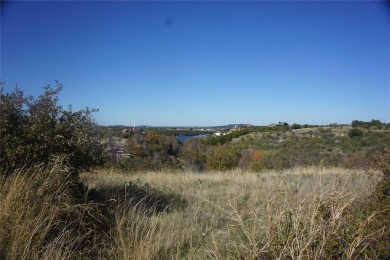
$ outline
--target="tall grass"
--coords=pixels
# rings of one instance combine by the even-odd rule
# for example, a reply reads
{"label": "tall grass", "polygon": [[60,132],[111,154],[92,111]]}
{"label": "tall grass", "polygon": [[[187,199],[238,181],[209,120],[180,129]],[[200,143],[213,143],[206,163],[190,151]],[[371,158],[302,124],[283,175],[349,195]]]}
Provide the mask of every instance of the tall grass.
{"label": "tall grass", "polygon": [[131,180],[138,180],[159,188],[166,192],[180,194],[188,203],[186,208],[168,213],[162,213],[152,216],[142,213],[142,208],[132,207],[118,207],[115,216],[116,225],[111,238],[112,243],[109,258],[124,259],[241,259],[286,258],[296,259],[309,258],[341,258],[354,259],[367,256],[376,256],[370,250],[384,230],[380,227],[375,230],[369,229],[369,223],[376,218],[376,213],[371,214],[368,218],[360,219],[352,215],[358,201],[362,200],[370,194],[374,187],[376,174],[370,176],[362,171],[340,169],[300,168],[281,172],[266,172],[257,174],[235,171],[228,173],[200,174],[183,174],[145,173],[133,175],[120,174],[110,171],[103,171],[82,175],[82,181],[99,189],[118,186]]}
{"label": "tall grass", "polygon": [[248,173],[236,171],[207,174],[186,173],[178,174],[155,172],[127,174],[110,170],[101,170],[81,174],[80,181],[85,184],[85,189],[75,183],[71,171],[60,158],[48,164],[19,170],[8,177],[0,179],[0,259],[198,259],[321,259],[336,258],[351,259],[387,257],[386,253],[377,251],[387,247],[380,239],[388,230],[381,223],[381,211],[366,211],[360,208],[373,191],[380,176],[378,172],[366,173],[362,171],[337,168],[299,168],[278,172]]}
{"label": "tall grass", "polygon": [[94,255],[97,249],[93,247],[93,240],[98,238],[96,223],[99,223],[96,207],[91,204],[78,203],[75,193],[75,184],[72,180],[72,171],[63,162],[64,158],[59,157],[47,165],[40,165],[27,169],[16,170],[10,177],[0,179],[0,259],[68,259],[78,256]]}

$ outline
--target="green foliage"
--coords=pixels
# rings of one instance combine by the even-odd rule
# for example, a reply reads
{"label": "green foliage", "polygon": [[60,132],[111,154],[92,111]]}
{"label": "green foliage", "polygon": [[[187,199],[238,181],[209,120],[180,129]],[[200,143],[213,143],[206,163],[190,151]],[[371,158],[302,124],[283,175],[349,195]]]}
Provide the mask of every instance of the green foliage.
{"label": "green foliage", "polygon": [[350,129],[348,133],[348,135],[350,138],[354,138],[361,137],[365,134],[364,133],[362,130],[355,128],[351,129]]}
{"label": "green foliage", "polygon": [[375,259],[388,259],[390,255],[390,187],[390,145],[388,145],[379,152],[375,152],[371,161],[371,165],[372,167],[381,171],[383,175],[381,179],[377,183],[373,193],[365,200],[359,202],[351,212],[349,222],[351,226],[362,219],[369,221],[367,228],[371,230],[379,230],[382,232],[377,232],[376,237],[376,242],[371,250],[366,252],[369,254],[375,253]]}
{"label": "green foliage", "polygon": [[62,88],[61,84],[57,82],[57,86],[54,90],[49,85],[44,88],[44,93],[35,99],[33,97],[24,95],[23,91],[17,88],[11,93],[4,93],[4,87],[1,85],[0,98],[0,123],[1,127],[0,132],[1,139],[0,140],[1,151],[0,158],[0,167],[6,171],[10,171],[28,164],[34,164],[44,162],[48,162],[52,156],[59,155],[67,155],[70,166],[76,169],[86,168],[103,162],[103,149],[95,132],[96,124],[93,119],[92,114],[98,110],[88,108],[74,112],[70,107],[66,110],[58,105],[58,95]]}
{"label": "green foliage", "polygon": [[239,150],[234,147],[227,145],[223,145],[215,148],[213,152],[210,155],[208,159],[208,165],[210,170],[219,171],[229,170],[234,168],[238,166],[239,161],[240,157]]}
{"label": "green foliage", "polygon": [[371,128],[377,129],[379,130],[383,128],[384,126],[384,125],[381,121],[372,119],[371,122],[367,122],[356,120],[352,121],[351,125],[354,129],[355,128],[359,127],[368,129]]}
{"label": "green foliage", "polygon": [[384,148],[382,153],[378,154],[377,160],[376,162],[378,167],[383,173],[386,178],[390,178],[390,146],[389,146],[385,148]]}
{"label": "green foliage", "polygon": [[[238,167],[245,170],[254,171],[261,171],[265,169],[273,169],[277,170],[300,166],[311,166],[316,165],[355,168],[367,168],[375,153],[383,149],[386,145],[390,145],[390,131],[364,130],[364,134],[357,139],[354,133],[360,133],[361,129],[352,128],[353,138],[348,137],[349,127],[338,126],[326,127],[316,127],[310,126],[310,129],[302,128],[298,131],[293,131],[287,127],[280,126],[278,127],[253,127],[233,132],[224,136],[205,139],[199,138],[189,139],[182,143],[172,136],[164,136],[152,131],[146,134],[138,133],[137,138],[134,134],[127,140],[126,151],[133,156],[125,162],[121,162],[119,167],[125,170],[136,171],[158,170],[179,171],[192,171],[201,172],[208,169],[215,170],[220,168],[216,164],[216,154],[212,151],[216,145],[227,145],[238,153],[238,162],[233,160],[234,167]],[[252,159],[253,153],[262,154],[256,159]],[[221,166],[221,169],[231,169],[232,167]]]}
{"label": "green foliage", "polygon": [[303,127],[299,124],[294,123],[291,127],[291,129],[300,129]]}
{"label": "green foliage", "polygon": [[216,137],[211,137],[207,139],[207,142],[212,145],[223,144],[227,143],[231,141],[235,138],[245,135],[251,132],[251,129],[249,128],[245,128],[240,130],[231,132],[231,133]]}
{"label": "green foliage", "polygon": [[168,128],[158,127],[154,128],[152,127],[148,127],[147,130],[156,132],[158,134],[166,136],[194,136],[204,134],[211,134],[215,131],[200,130],[202,129],[193,128],[185,129],[176,128],[172,128],[166,129]]}
{"label": "green foliage", "polygon": [[377,185],[376,195],[381,199],[379,200],[387,200],[390,206],[390,146],[386,146],[381,152],[377,152],[374,157],[372,165],[383,173],[383,177],[382,179]]}
{"label": "green foliage", "polygon": [[130,158],[122,158],[119,162],[114,164],[117,168],[127,171],[135,172],[136,171],[176,171],[182,168],[178,158],[180,143],[175,136],[167,136],[161,135],[153,131],[151,131],[144,135],[138,132],[134,133],[126,142],[125,147],[126,152],[130,154]]}

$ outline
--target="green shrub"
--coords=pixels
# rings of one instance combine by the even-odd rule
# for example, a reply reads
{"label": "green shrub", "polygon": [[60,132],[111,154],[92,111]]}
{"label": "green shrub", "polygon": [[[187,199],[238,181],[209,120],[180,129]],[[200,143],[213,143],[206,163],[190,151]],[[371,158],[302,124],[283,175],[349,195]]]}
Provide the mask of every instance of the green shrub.
{"label": "green shrub", "polygon": [[243,129],[231,132],[231,133],[215,137],[209,137],[207,140],[208,144],[215,145],[219,144],[223,144],[227,143],[231,141],[235,138],[248,134],[252,131],[250,128],[243,128]]}
{"label": "green shrub", "polygon": [[350,129],[348,133],[348,136],[351,138],[361,137],[365,134],[364,133],[362,130],[355,128],[351,129]]}
{"label": "green shrub", "polygon": [[376,195],[381,200],[379,201],[387,200],[390,204],[390,146],[384,148],[382,152],[378,152],[374,157],[373,164],[374,167],[380,170],[383,174],[382,180],[377,184]]}
{"label": "green shrub", "polygon": [[210,170],[219,171],[229,170],[238,167],[240,156],[238,149],[234,147],[226,145],[222,145],[224,146],[219,146],[216,148],[214,150],[210,155],[208,159],[208,165]]}
{"label": "green shrub", "polygon": [[299,124],[294,123],[291,127],[291,129],[300,129],[303,127]]}
{"label": "green shrub", "polygon": [[10,93],[5,93],[4,88],[4,83],[1,84],[0,93],[0,144],[1,148],[0,157],[0,168],[5,172],[10,172],[17,168],[38,163],[48,162],[52,156],[62,154],[67,155],[70,166],[76,169],[86,168],[103,162],[103,152],[104,150],[96,133],[96,123],[91,115],[98,110],[88,108],[74,112],[70,106],[66,110],[58,105],[58,95],[62,88],[61,84],[56,81],[57,87],[54,89],[49,85],[44,88],[44,93],[37,98],[30,96],[25,96],[22,90],[16,88]]}
{"label": "green shrub", "polygon": [[369,215],[376,216],[370,222],[368,228],[371,230],[378,230],[375,239],[376,242],[370,253],[374,255],[376,259],[389,259],[390,255],[390,146],[386,146],[381,152],[374,153],[371,166],[381,171],[383,175],[382,177],[377,183],[374,191],[368,199],[361,202],[353,213],[356,217],[360,215],[364,218],[369,220],[370,219]]}

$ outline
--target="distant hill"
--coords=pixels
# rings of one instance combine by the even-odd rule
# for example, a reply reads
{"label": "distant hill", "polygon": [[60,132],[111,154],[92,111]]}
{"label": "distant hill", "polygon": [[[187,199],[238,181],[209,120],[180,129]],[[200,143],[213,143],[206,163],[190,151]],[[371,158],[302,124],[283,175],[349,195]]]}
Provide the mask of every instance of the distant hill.
{"label": "distant hill", "polygon": [[[250,124],[227,124],[229,125],[213,126],[149,126],[145,125],[137,126],[139,128],[188,128],[199,129],[203,128],[218,129],[224,128],[229,129],[233,128],[236,126],[240,127],[253,126]],[[118,125],[110,125],[104,127],[113,128],[131,128],[134,126]]]}
{"label": "distant hill", "polygon": [[243,127],[252,126],[251,124],[230,124],[226,125],[218,126],[208,127],[211,128],[228,128],[230,129],[235,127],[235,126],[239,127]]}
{"label": "distant hill", "polygon": [[132,126],[118,125],[108,125],[110,126],[106,126],[104,127],[113,128],[129,128]]}

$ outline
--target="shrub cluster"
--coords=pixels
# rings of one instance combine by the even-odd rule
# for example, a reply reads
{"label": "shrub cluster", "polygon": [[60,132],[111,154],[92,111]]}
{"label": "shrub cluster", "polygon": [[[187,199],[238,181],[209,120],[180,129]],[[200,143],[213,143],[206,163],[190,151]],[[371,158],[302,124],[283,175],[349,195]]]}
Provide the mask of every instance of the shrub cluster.
{"label": "shrub cluster", "polygon": [[[267,169],[274,169],[278,170],[300,166],[330,166],[354,168],[368,168],[373,158],[375,153],[383,149],[386,145],[390,145],[390,131],[364,130],[353,128],[349,130],[342,127],[333,127],[309,129],[303,131],[287,130],[289,129],[275,131],[270,127],[269,131],[253,132],[243,135],[247,130],[239,131],[235,135],[229,134],[237,137],[226,143],[214,145],[210,143],[210,139],[192,138],[181,143],[173,136],[166,136],[151,132],[146,134],[134,133],[126,140],[125,150],[132,158],[122,160],[118,166],[127,171],[143,171],[147,170],[158,171],[217,171],[238,168],[251,171],[261,171]],[[211,140],[218,139],[214,137]]]}
{"label": "shrub cluster", "polygon": [[243,135],[245,135],[252,131],[251,130],[250,128],[246,128],[239,130],[228,134],[215,137],[211,137],[207,139],[207,142],[212,145],[223,144],[227,143],[231,141],[235,138],[237,138]]}
{"label": "shrub cluster", "polygon": [[11,172],[15,169],[21,167],[49,161],[52,156],[57,155],[67,155],[70,166],[76,169],[80,169],[97,165],[103,162],[103,148],[96,134],[96,123],[91,115],[98,110],[88,108],[78,111],[72,111],[72,108],[64,109],[58,104],[59,99],[58,95],[62,88],[61,84],[56,81],[57,87],[52,89],[49,85],[44,88],[44,93],[37,98],[30,96],[25,96],[22,90],[16,88],[10,93],[5,93],[4,87],[4,83],[1,84],[0,93],[0,144],[1,148],[0,157],[0,167],[3,172]]}
{"label": "shrub cluster", "polygon": [[365,134],[364,133],[362,130],[355,128],[351,129],[350,129],[348,133],[348,135],[350,138],[354,138],[361,137]]}
{"label": "shrub cluster", "polygon": [[377,129],[381,129],[386,125],[379,120],[374,120],[374,119],[369,122],[367,122],[356,120],[352,121],[352,122],[351,126],[354,128],[360,127],[361,128],[368,128],[366,129],[372,128]]}

